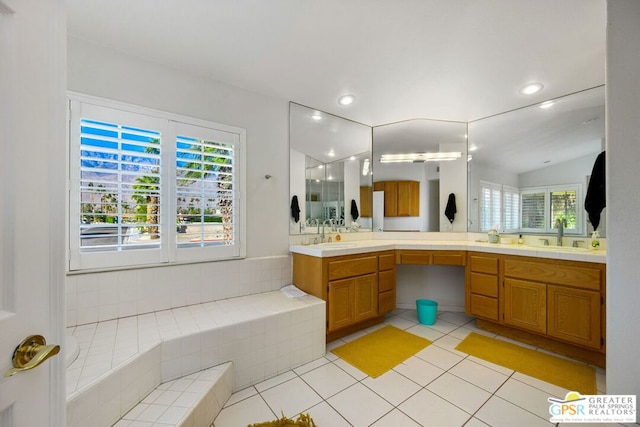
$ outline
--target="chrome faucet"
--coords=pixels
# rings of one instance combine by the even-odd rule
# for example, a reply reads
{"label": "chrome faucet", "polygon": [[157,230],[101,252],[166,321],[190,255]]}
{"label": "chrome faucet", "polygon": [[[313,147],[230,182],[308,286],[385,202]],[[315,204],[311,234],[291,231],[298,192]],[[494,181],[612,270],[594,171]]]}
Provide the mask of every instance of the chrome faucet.
{"label": "chrome faucet", "polygon": [[329,221],[329,225],[332,230],[333,230],[333,219],[325,219],[322,223],[322,229],[321,238],[321,242],[324,243],[325,241],[325,226]]}
{"label": "chrome faucet", "polygon": [[544,246],[549,246],[549,239],[545,238],[542,238],[538,240],[542,241]]}
{"label": "chrome faucet", "polygon": [[562,246],[562,241],[564,233],[564,228],[566,225],[566,220],[564,220],[560,218],[558,218],[555,225],[558,230],[557,237],[557,246]]}

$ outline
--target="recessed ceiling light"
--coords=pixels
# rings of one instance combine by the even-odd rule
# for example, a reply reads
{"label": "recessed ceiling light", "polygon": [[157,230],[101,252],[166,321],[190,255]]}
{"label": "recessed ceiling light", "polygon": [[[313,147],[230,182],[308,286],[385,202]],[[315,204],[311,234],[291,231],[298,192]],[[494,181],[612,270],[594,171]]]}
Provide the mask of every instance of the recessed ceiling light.
{"label": "recessed ceiling light", "polygon": [[357,160],[356,159],[356,157],[354,156],[352,156],[348,159],[351,161]]}
{"label": "recessed ceiling light", "polygon": [[335,155],[335,154],[334,150],[330,150],[327,154],[329,155],[327,156],[334,157]]}
{"label": "recessed ceiling light", "polygon": [[316,112],[311,116],[314,120],[318,121],[316,120],[320,120],[322,119],[322,115],[318,112]]}
{"label": "recessed ceiling light", "polygon": [[479,148],[475,145],[470,145],[469,147],[469,151],[475,151]]}
{"label": "recessed ceiling light", "polygon": [[345,106],[352,104],[355,100],[355,97],[356,96],[348,94],[350,95],[344,95],[339,98],[338,101],[339,104]]}
{"label": "recessed ceiling light", "polygon": [[544,109],[552,107],[555,103],[554,101],[546,101],[539,105],[539,109],[540,108]]}
{"label": "recessed ceiling light", "polygon": [[542,90],[543,88],[544,87],[542,83],[532,83],[524,86],[520,91],[521,94],[530,95],[534,94]]}

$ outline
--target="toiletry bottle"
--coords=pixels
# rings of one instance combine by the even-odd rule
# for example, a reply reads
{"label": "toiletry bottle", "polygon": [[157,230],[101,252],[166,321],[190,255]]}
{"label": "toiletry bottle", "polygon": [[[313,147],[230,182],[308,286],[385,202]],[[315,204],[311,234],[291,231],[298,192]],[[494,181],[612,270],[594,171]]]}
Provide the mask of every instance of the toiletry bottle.
{"label": "toiletry bottle", "polygon": [[599,248],[600,246],[599,237],[599,233],[596,229],[592,234],[592,239],[591,244],[592,248]]}
{"label": "toiletry bottle", "polygon": [[518,241],[517,240],[518,244],[518,245],[522,245],[524,241],[523,240],[522,234],[519,234]]}

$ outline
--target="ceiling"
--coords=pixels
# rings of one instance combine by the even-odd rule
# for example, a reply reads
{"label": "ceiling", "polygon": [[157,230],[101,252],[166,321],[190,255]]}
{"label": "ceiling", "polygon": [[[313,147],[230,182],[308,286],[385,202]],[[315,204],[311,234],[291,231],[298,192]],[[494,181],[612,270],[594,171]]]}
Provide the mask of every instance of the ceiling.
{"label": "ceiling", "polygon": [[[372,126],[414,118],[426,118],[467,122],[603,84],[605,80],[605,0],[326,0],[320,1],[284,0],[67,0],[69,36],[252,91],[305,105]],[[541,82],[546,87],[534,96],[521,95],[518,90],[528,82]],[[347,92],[356,96],[355,103],[347,107],[338,105],[337,98]]]}

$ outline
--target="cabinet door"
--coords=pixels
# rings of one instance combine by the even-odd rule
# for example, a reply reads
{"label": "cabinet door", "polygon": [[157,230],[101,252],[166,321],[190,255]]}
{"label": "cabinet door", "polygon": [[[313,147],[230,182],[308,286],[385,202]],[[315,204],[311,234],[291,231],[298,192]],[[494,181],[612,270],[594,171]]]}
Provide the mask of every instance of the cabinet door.
{"label": "cabinet door", "polygon": [[355,323],[378,315],[378,291],[377,274],[371,274],[354,278],[354,298],[354,311]]}
{"label": "cabinet door", "polygon": [[372,204],[373,204],[372,199],[372,186],[360,186],[360,216],[364,218],[372,217],[372,211],[373,213]]}
{"label": "cabinet door", "polygon": [[546,285],[527,281],[511,279],[504,279],[504,322],[510,325],[540,333],[546,333],[547,328],[546,321],[547,308],[546,305]]}
{"label": "cabinet door", "polygon": [[397,189],[397,216],[419,216],[419,182],[415,181],[399,181]]}
{"label": "cabinet door", "polygon": [[394,217],[398,216],[398,183],[394,181],[384,182],[384,217]]}
{"label": "cabinet door", "polygon": [[600,327],[601,313],[600,292],[573,289],[559,286],[547,285],[548,299],[548,335],[556,337],[567,341],[597,349],[601,347],[601,332]]}
{"label": "cabinet door", "polygon": [[328,331],[330,332],[355,323],[354,300],[355,302],[355,279],[346,279],[329,282],[328,287],[327,303],[328,313]]}

